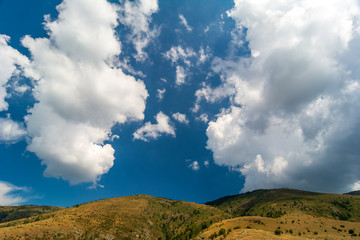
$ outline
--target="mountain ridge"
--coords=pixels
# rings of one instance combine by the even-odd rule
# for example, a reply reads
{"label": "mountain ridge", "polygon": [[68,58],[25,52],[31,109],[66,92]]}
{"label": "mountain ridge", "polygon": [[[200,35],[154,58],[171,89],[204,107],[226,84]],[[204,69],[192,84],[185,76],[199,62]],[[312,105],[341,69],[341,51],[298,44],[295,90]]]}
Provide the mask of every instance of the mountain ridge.
{"label": "mountain ridge", "polygon": [[[164,198],[141,194],[115,198],[104,199],[82,204],[77,204],[72,207],[59,209],[55,211],[3,223],[0,223],[0,239],[145,239],[171,240],[202,239],[239,239],[245,235],[252,239],[295,239],[303,238],[308,239],[326,237],[333,239],[347,239],[342,236],[356,237],[348,234],[360,234],[360,196],[319,193],[283,188],[281,189],[261,189],[246,193],[227,196],[202,204]],[[275,235],[279,232],[281,236]]]}

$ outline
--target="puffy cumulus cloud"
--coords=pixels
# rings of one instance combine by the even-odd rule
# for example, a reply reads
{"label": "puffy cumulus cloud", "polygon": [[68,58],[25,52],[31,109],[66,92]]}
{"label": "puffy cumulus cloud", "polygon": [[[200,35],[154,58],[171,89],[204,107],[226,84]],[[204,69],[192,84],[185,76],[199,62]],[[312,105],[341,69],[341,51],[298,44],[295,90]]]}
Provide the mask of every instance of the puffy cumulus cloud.
{"label": "puffy cumulus cloud", "polygon": [[22,125],[8,118],[0,118],[0,142],[4,142],[9,143],[15,142],[19,140],[25,136],[26,135],[26,131]]}
{"label": "puffy cumulus cloud", "polygon": [[159,30],[155,28],[154,29],[150,29],[151,18],[152,14],[156,13],[159,9],[157,0],[135,0],[137,1],[120,0],[121,4],[119,8],[120,15],[119,19],[121,23],[131,29],[131,33],[129,37],[133,44],[137,52],[138,53],[134,56],[137,61],[143,61],[147,59],[148,55],[144,50],[152,40],[154,38],[159,34]]}
{"label": "puffy cumulus cloud", "polygon": [[308,0],[268,1],[235,0],[235,7],[227,13],[236,21],[238,29],[243,30],[251,52],[251,56],[234,58],[229,60],[215,59],[212,67],[213,71],[221,76],[222,84],[214,89],[205,85],[197,92],[198,102],[202,99],[212,102],[228,96],[232,106],[219,112],[216,120],[209,123],[207,130],[208,141],[207,146],[213,153],[215,163],[238,169],[246,178],[243,191],[259,188],[284,186],[318,191],[347,192],[359,183],[360,151],[357,144],[360,140],[360,83],[360,75],[356,64],[359,60],[360,32],[360,11],[359,4],[356,0],[336,1],[312,1]]}
{"label": "puffy cumulus cloud", "polygon": [[163,134],[170,135],[174,137],[175,137],[175,128],[173,127],[171,122],[168,116],[161,112],[160,112],[155,116],[156,122],[156,124],[152,124],[151,122],[146,122],[144,126],[138,129],[137,130],[133,135],[134,139],[137,139],[142,140],[147,142],[151,139],[156,139],[163,135]]}
{"label": "puffy cumulus cloud", "polygon": [[189,33],[190,32],[192,31],[192,27],[189,26],[187,21],[185,17],[181,14],[177,15],[179,16],[180,22],[186,29]]}
{"label": "puffy cumulus cloud", "polygon": [[351,190],[354,191],[359,191],[360,189],[360,181],[358,181],[354,183]]}
{"label": "puffy cumulus cloud", "polygon": [[186,114],[184,114],[177,112],[178,113],[174,113],[172,116],[174,119],[181,123],[188,124],[189,124],[189,120],[187,118]]}
{"label": "puffy cumulus cloud", "polygon": [[50,38],[34,38],[27,36],[22,40],[22,44],[29,49],[32,56],[32,60],[29,67],[35,85],[33,91],[37,102],[26,117],[29,140],[28,150],[35,153],[46,167],[44,175],[50,177],[60,177],[72,184],[77,184],[83,182],[92,182],[96,184],[102,174],[106,174],[113,165],[114,157],[114,150],[111,145],[104,142],[111,139],[111,127],[116,123],[122,123],[133,120],[142,120],[144,116],[145,102],[148,95],[143,82],[123,73],[121,69],[114,66],[116,57],[120,54],[120,43],[113,29],[117,26],[117,7],[104,0],[95,0],[90,2],[85,0],[64,0],[57,8],[59,12],[58,20],[50,21],[50,17],[46,18],[45,26]]}
{"label": "puffy cumulus cloud", "polygon": [[190,168],[195,171],[198,171],[200,169],[200,165],[199,165],[198,161],[192,161],[194,162],[190,163],[189,168]]}
{"label": "puffy cumulus cloud", "polygon": [[18,193],[25,190],[26,189],[18,187],[6,182],[0,181],[0,206],[14,205],[17,205],[26,201],[25,199],[17,194]]}
{"label": "puffy cumulus cloud", "polygon": [[[8,96],[7,91],[7,84],[10,79],[15,75],[20,74],[23,69],[29,62],[28,58],[20,53],[15,49],[8,45],[10,38],[9,36],[0,34],[0,53],[1,51],[0,58],[0,111],[8,110],[8,104],[6,101],[6,97]],[[17,86],[19,91],[23,90],[23,86]]]}

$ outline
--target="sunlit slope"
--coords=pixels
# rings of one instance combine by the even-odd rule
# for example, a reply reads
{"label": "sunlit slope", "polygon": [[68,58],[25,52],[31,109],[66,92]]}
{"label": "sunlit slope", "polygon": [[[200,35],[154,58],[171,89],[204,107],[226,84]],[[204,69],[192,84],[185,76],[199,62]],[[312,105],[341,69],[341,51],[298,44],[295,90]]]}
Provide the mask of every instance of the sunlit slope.
{"label": "sunlit slope", "polygon": [[195,237],[203,229],[205,229],[213,223],[229,217],[229,215],[216,208],[209,206],[181,201],[177,201],[143,195],[115,198],[97,201],[72,207],[67,209],[23,220],[0,224],[0,239],[157,239],[189,239]]}
{"label": "sunlit slope", "polygon": [[311,215],[317,217],[322,217],[339,220],[356,221],[360,221],[360,196],[356,196],[336,194],[328,194],[318,193],[288,189],[273,189],[271,190],[259,190],[239,195],[229,196],[207,203],[208,205],[216,207],[230,214],[234,217],[247,216],[260,216],[274,218],[280,217],[292,213],[301,213]]}
{"label": "sunlit slope", "polygon": [[279,218],[271,218],[252,216],[247,216],[224,220],[214,224],[205,231],[199,235],[199,239],[211,239],[215,240],[224,239],[232,240],[241,239],[257,240],[282,239],[344,239],[360,239],[360,223],[358,222],[341,221],[322,217],[314,217],[306,214],[298,213],[294,213],[292,214],[287,214]]}

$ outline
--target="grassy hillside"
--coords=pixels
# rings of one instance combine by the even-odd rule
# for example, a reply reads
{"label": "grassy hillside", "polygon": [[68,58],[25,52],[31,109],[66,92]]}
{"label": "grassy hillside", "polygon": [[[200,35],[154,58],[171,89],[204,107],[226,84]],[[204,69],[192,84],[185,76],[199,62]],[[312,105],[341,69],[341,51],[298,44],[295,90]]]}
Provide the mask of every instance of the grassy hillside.
{"label": "grassy hillside", "polygon": [[102,200],[81,205],[51,213],[45,214],[27,219],[0,224],[0,239],[113,239],[189,239],[195,237],[201,231],[209,226],[213,223],[229,217],[229,215],[214,207],[181,201],[177,201],[143,195],[137,195],[135,196],[125,197]]}
{"label": "grassy hillside", "polygon": [[28,218],[34,216],[40,215],[41,214],[48,213],[62,209],[62,208],[58,207],[44,206],[22,205],[24,206],[0,206],[0,223],[8,222],[11,221],[24,218]]}
{"label": "grassy hillside", "polygon": [[294,214],[288,214],[279,218],[271,218],[252,216],[240,217],[221,221],[213,225],[200,234],[199,239],[206,239],[216,240],[225,239],[232,240],[237,239],[262,240],[275,239],[325,239],[330,240],[340,239],[344,240],[353,239],[360,239],[360,226],[359,222],[352,222],[336,220],[320,217],[315,217],[305,214],[298,213]]}
{"label": "grassy hillside", "polygon": [[360,196],[324,194],[288,189],[274,189],[272,190],[259,190],[244,194],[225,197],[206,204],[201,204],[172,200],[144,195],[139,195],[101,200],[75,206],[23,219],[8,222],[0,223],[0,240],[5,239],[102,239],[144,239],[153,240],[192,239],[196,240],[207,239],[219,240],[224,239],[234,240],[239,239],[360,239]]}
{"label": "grassy hillside", "polygon": [[317,217],[324,217],[339,220],[356,221],[360,222],[360,196],[343,195],[335,194],[326,194],[309,192],[290,189],[273,189],[271,190],[259,190],[239,195],[229,196],[207,203],[208,205],[216,207],[230,214],[234,217],[247,216],[261,216],[265,217],[276,218],[292,213],[299,213],[299,212]]}

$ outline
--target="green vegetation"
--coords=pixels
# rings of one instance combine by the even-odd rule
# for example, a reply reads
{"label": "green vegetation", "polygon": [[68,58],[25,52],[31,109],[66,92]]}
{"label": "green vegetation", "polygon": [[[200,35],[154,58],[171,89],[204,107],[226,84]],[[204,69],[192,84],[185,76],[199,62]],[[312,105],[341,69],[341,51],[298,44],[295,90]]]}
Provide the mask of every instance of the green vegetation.
{"label": "green vegetation", "polygon": [[224,197],[206,204],[219,208],[224,211],[230,213],[233,217],[248,216],[260,216],[274,218],[278,218],[283,216],[288,213],[295,212],[302,212],[317,217],[325,217],[339,220],[356,221],[360,221],[360,197],[348,195],[326,194],[309,192],[290,189],[273,189],[271,190],[257,190],[243,194]]}
{"label": "green vegetation", "polygon": [[66,208],[31,206],[9,207],[0,207],[0,239],[76,239],[80,240],[91,239],[147,239],[170,240],[208,239],[230,239],[238,233],[258,234],[266,232],[270,238],[275,234],[284,237],[320,238],[327,234],[352,237],[358,236],[360,230],[355,223],[360,221],[360,197],[347,195],[323,194],[287,189],[276,189],[274,190],[259,190],[248,193],[222,198],[204,205],[143,195],[139,195],[101,200]]}
{"label": "green vegetation", "polygon": [[[185,240],[192,239],[214,222],[230,217],[231,216],[214,207],[182,201],[178,201],[144,195],[138,195],[134,196],[109,199],[79,205],[59,211],[1,224],[0,225],[0,238],[2,240],[1,229],[8,230],[14,229],[14,239],[18,239],[26,233],[28,239],[34,239],[38,238],[43,239],[113,239],[144,239]],[[225,229],[218,233],[222,235],[227,234]],[[41,236],[31,235],[36,232],[41,232]],[[19,232],[19,229],[24,230],[24,233]],[[44,236],[45,228],[48,233]],[[48,230],[48,225],[53,226]]]}
{"label": "green vegetation", "polygon": [[58,207],[44,206],[24,205],[22,206],[0,206],[0,223],[3,223],[12,221],[20,219],[27,218],[34,216],[37,216],[41,214],[53,212],[61,209],[63,208]]}

